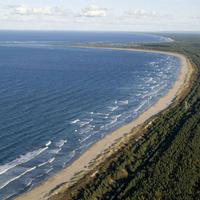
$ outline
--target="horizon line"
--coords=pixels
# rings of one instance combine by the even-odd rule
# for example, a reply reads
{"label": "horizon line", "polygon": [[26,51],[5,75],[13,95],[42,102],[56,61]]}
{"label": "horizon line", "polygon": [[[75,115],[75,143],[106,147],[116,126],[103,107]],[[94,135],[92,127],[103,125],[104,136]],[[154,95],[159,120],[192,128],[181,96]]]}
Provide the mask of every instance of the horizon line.
{"label": "horizon line", "polygon": [[153,31],[154,30],[150,31],[146,31],[144,30],[138,31],[124,30],[126,31],[120,30],[75,30],[71,29],[67,30],[63,29],[0,29],[0,32],[8,31],[13,32],[11,31],[28,32],[113,32],[136,33],[200,33],[200,29],[199,31],[195,30],[193,31],[192,29],[191,31],[185,30],[177,30],[161,31],[155,31],[157,30]]}

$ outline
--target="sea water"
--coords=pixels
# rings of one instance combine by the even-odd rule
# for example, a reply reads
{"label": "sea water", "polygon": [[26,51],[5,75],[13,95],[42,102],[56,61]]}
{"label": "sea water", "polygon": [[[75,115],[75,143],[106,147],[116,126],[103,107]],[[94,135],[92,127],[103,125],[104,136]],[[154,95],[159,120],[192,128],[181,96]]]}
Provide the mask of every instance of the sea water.
{"label": "sea water", "polygon": [[5,32],[0,32],[0,199],[11,199],[15,196],[29,190],[68,165],[77,158],[93,144],[112,131],[134,119],[152,105],[171,88],[177,78],[180,68],[180,61],[175,57],[157,53],[153,53],[103,49],[93,49],[75,48],[69,47],[73,44],[88,43],[107,43],[167,42],[168,38],[145,34],[123,33],[73,32]]}

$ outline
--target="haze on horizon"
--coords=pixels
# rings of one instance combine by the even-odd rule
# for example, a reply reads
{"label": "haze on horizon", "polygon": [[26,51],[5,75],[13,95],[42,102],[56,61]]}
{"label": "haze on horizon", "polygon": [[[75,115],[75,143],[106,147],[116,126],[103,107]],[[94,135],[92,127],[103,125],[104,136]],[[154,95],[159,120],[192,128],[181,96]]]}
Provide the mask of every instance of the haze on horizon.
{"label": "haze on horizon", "polygon": [[93,30],[100,31],[174,31],[200,31],[200,11],[199,13],[200,4],[200,0],[151,0],[153,1],[143,0],[138,1],[134,0],[125,0],[121,1],[109,0],[72,0],[74,1],[64,0],[7,0],[0,3],[0,30],[70,30],[85,30],[89,31]]}

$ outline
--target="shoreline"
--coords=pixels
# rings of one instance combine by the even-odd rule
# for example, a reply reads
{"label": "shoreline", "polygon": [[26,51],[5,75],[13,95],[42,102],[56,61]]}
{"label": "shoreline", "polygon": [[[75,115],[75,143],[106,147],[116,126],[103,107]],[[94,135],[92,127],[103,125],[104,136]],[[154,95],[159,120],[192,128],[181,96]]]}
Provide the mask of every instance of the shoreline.
{"label": "shoreline", "polygon": [[[177,57],[181,61],[179,74],[171,89],[148,109],[142,113],[135,119],[131,122],[106,135],[106,136],[94,144],[80,156],[80,157],[67,167],[58,172],[53,176],[49,178],[44,182],[32,189],[32,190],[17,197],[14,199],[21,200],[37,200],[46,199],[49,197],[49,193],[53,194],[58,193],[61,189],[65,189],[70,186],[73,178],[78,174],[84,174],[93,169],[100,163],[103,162],[101,156],[105,159],[112,154],[115,150],[112,149],[113,145],[117,145],[116,149],[122,145],[122,140],[128,139],[133,136],[136,135],[140,127],[153,117],[170,106],[174,101],[178,99],[183,90],[187,88],[192,72],[192,66],[188,59],[183,55],[178,53],[153,50],[138,49],[122,48],[115,48],[93,47],[82,47],[85,48],[100,48],[113,50],[134,51],[154,53],[158,53]],[[148,124],[152,123],[150,121]]]}

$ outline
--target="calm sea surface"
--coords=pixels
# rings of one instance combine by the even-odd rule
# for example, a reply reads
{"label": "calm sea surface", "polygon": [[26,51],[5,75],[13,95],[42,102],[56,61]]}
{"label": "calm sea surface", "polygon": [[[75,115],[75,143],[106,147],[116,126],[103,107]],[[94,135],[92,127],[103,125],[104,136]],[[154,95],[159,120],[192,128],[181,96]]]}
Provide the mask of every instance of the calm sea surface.
{"label": "calm sea surface", "polygon": [[69,32],[5,32],[0,32],[0,200],[11,199],[16,195],[28,190],[71,163],[89,147],[110,132],[131,121],[153,104],[171,88],[177,77],[179,71],[180,62],[176,57],[154,53],[134,52],[97,49],[69,48],[71,44],[94,42],[124,43],[133,42],[157,42],[168,41],[168,39],[152,35],[127,33]]}

